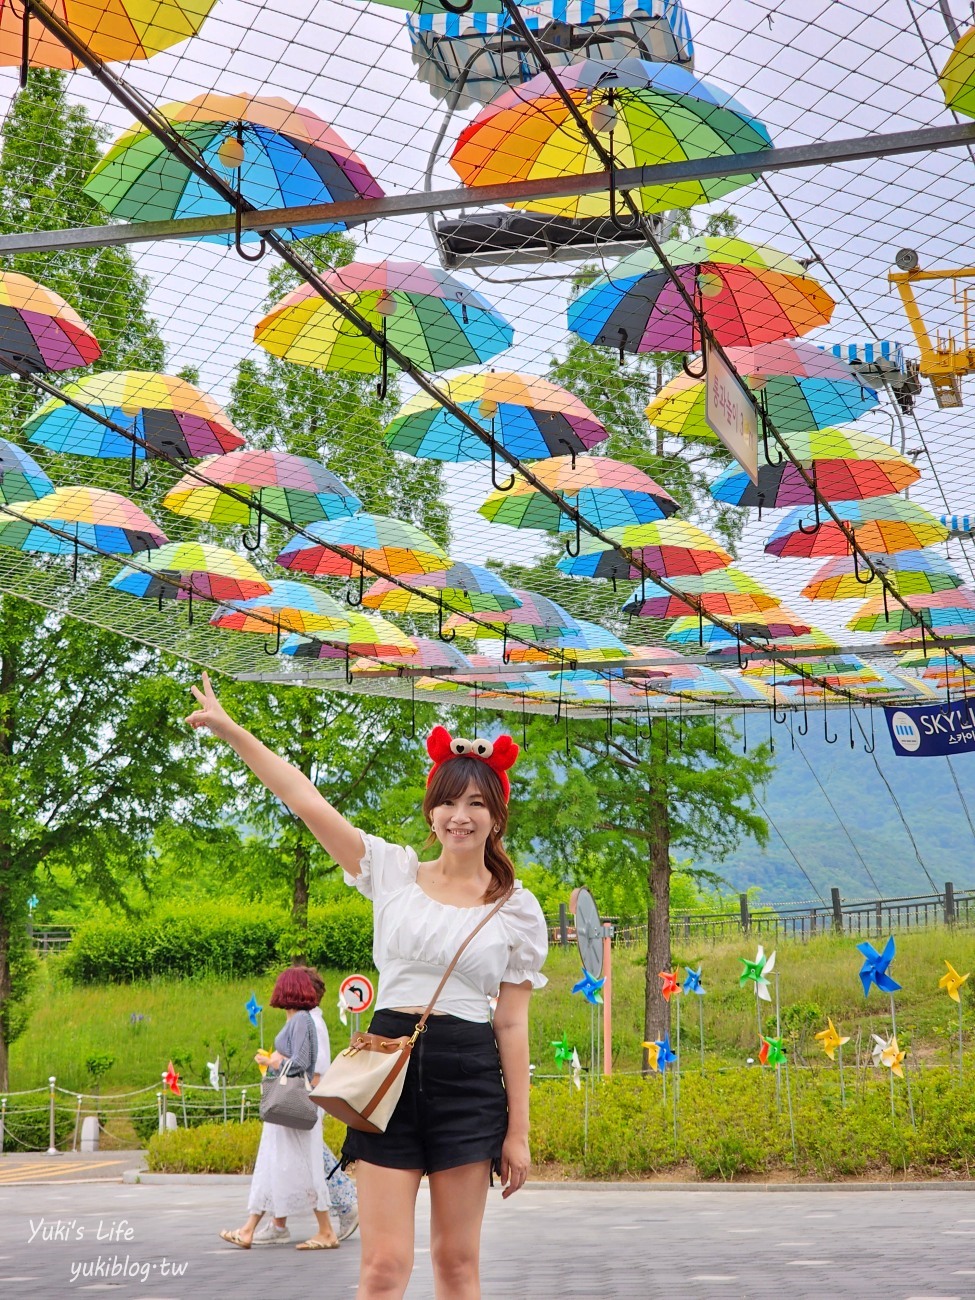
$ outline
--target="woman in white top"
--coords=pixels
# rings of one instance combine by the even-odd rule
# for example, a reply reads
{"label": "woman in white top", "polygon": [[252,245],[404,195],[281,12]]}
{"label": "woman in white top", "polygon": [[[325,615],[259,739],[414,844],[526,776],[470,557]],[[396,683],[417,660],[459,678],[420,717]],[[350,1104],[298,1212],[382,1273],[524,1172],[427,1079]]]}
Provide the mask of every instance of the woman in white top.
{"label": "woman in white top", "polygon": [[[311,781],[228,718],[204,673],[202,691],[192,688],[200,707],[186,721],[227,741],[264,784],[301,818],[361,892],[374,901],[374,957],[381,977],[372,1031],[393,1035],[412,1031],[458,947],[488,910],[505,897],[504,907],[477,933],[452,974],[410,1060],[403,1095],[384,1134],[349,1133],[343,1157],[356,1161],[362,1255],[358,1300],[403,1296],[412,1273],[415,1203],[421,1177],[429,1173],[431,1204],[431,1254],[438,1300],[476,1300],[480,1295],[478,1260],[481,1225],[492,1167],[498,1168],[506,1199],[523,1185],[529,1169],[528,1118],[529,1061],[528,1006],[532,988],[546,983],[539,972],[547,951],[546,925],[536,899],[517,884],[502,839],[507,822],[508,768],[518,752],[507,736],[495,742],[452,740],[441,727],[432,732],[427,748],[435,760],[422,810],[441,851],[435,862],[420,863],[415,852],[359,832],[325,800]],[[498,995],[492,1025],[487,999]]]}

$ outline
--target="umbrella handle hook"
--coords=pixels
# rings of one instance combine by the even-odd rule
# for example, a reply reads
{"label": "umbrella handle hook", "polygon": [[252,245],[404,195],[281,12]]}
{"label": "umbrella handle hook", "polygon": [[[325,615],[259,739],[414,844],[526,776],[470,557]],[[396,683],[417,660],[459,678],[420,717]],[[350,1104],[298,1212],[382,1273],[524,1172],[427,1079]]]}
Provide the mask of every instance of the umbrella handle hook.
{"label": "umbrella handle hook", "polygon": [[147,470],[144,475],[141,482],[136,482],[137,449],[137,445],[133,440],[131,451],[129,477],[129,487],[132,492],[141,492],[147,487],[150,481],[150,476]]}
{"label": "umbrella handle hook", "polygon": [[506,484],[499,483],[497,476],[497,471],[496,448],[492,442],[491,451],[491,478],[494,488],[499,492],[505,493],[511,491],[515,485],[516,479],[514,472]]}
{"label": "umbrella handle hook", "polygon": [[736,637],[736,646],[737,664],[740,669],[746,668],[750,661],[747,657],[743,659],[741,652],[741,624],[737,622],[734,626],[734,630]]}
{"label": "umbrella handle hook", "polygon": [[388,390],[388,362],[387,339],[387,328],[386,317],[383,315],[381,328],[382,336],[382,343],[380,349],[380,377],[377,383],[376,390],[377,397],[382,401],[386,398]]}
{"label": "umbrella handle hook", "polygon": [[824,736],[825,742],[831,745],[837,743],[838,737],[835,735],[830,737],[828,730],[826,698],[824,691],[823,698],[823,714]]}
{"label": "umbrella handle hook", "polygon": [[[609,135],[609,211],[610,221],[618,232],[624,235],[634,233],[642,226],[642,216],[637,214],[628,221],[624,221],[619,214],[617,206],[617,198],[616,171],[613,141],[613,131]],[[613,103],[613,91],[611,89],[608,96],[609,104]]]}
{"label": "umbrella handle hook", "polygon": [[252,254],[247,252],[242,241],[243,234],[241,222],[242,218],[242,210],[240,206],[235,206],[234,246],[237,253],[243,260],[250,262],[257,262],[263,258],[267,250],[266,239],[262,235],[257,250]]}
{"label": "umbrella handle hook", "polygon": [[470,11],[473,6],[473,0],[462,0],[462,3],[456,5],[447,0],[440,0],[441,7],[449,13],[458,14],[464,14]]}
{"label": "umbrella handle hook", "polygon": [[581,535],[580,520],[577,513],[575,521],[575,538],[566,541],[565,546],[565,551],[568,557],[573,558],[577,558],[581,552]]}
{"label": "umbrella handle hook", "polygon": [[700,371],[695,371],[688,363],[686,355],[682,363],[682,367],[685,374],[690,378],[696,380],[704,380],[707,374],[707,362],[706,357],[702,351],[701,362],[701,367]]}
{"label": "umbrella handle hook", "polygon": [[193,606],[193,594],[192,577],[190,580],[188,591],[188,626],[193,626],[194,621]]}
{"label": "umbrella handle hook", "polygon": [[874,753],[876,746],[876,742],[874,722],[874,713],[873,708],[868,706],[868,711],[870,716],[871,728],[871,738],[869,747],[865,740],[864,748],[866,753],[870,754]]}
{"label": "umbrella handle hook", "polygon": [[260,549],[262,538],[262,524],[263,516],[262,512],[259,508],[257,511],[257,528],[255,538],[253,542],[250,541],[245,533],[241,538],[242,544],[247,551],[254,552]]}
{"label": "umbrella handle hook", "polygon": [[26,88],[28,83],[30,44],[30,8],[28,0],[23,0],[23,17],[21,63],[19,78],[19,85],[20,89]]}
{"label": "umbrella handle hook", "polygon": [[263,646],[264,653],[271,657],[275,656],[279,653],[281,646],[281,626],[279,619],[276,624],[276,638],[274,650],[269,650],[266,641]]}
{"label": "umbrella handle hook", "polygon": [[353,681],[353,675],[351,669],[350,649],[348,643],[346,644],[345,665],[345,680],[347,685],[351,685]]}
{"label": "umbrella handle hook", "polygon": [[441,641],[449,643],[456,639],[456,629],[451,629],[449,635],[445,631],[443,621],[443,616],[444,608],[442,599],[437,601],[438,613],[438,637]]}
{"label": "umbrella handle hook", "polygon": [[806,680],[804,675],[803,680],[803,702],[804,726],[797,726],[796,729],[799,735],[804,736],[808,734],[809,724],[808,705],[807,707],[805,684]]}
{"label": "umbrella handle hook", "polygon": [[776,450],[776,458],[773,459],[769,443],[769,430],[767,413],[764,392],[758,409],[761,420],[762,428],[763,452],[767,465],[778,466],[784,462],[785,457]]}
{"label": "umbrella handle hook", "polygon": [[619,342],[618,345],[618,364],[621,369],[625,365],[625,352],[628,339],[628,331],[621,327],[618,331]]}
{"label": "umbrella handle hook", "polygon": [[[819,531],[823,523],[820,510],[820,500],[817,494],[815,499],[814,514],[814,522],[812,526],[807,528],[800,519],[797,523],[798,531],[805,535],[811,535]],[[814,484],[815,482],[816,472],[814,466],[813,473]]]}
{"label": "umbrella handle hook", "polygon": [[360,564],[358,591],[357,597],[353,595],[351,590],[347,590],[345,594],[345,601],[351,607],[355,608],[361,606],[363,602],[364,590],[364,569]]}
{"label": "umbrella handle hook", "polygon": [[861,570],[859,566],[859,555],[858,551],[855,547],[853,550],[853,569],[855,581],[864,586],[868,585],[873,581],[876,576],[876,572],[868,559],[866,563],[866,571],[868,576],[864,579],[861,575]]}
{"label": "umbrella handle hook", "polygon": [[777,661],[773,659],[773,674],[772,697],[772,715],[776,723],[780,725],[784,724],[787,719],[787,712],[784,708],[780,718],[776,700],[776,667]]}
{"label": "umbrella handle hook", "polygon": [[558,438],[558,444],[564,446],[571,459],[571,468],[574,472],[576,465],[577,449],[564,438]]}
{"label": "umbrella handle hook", "polygon": [[508,665],[511,660],[510,650],[508,649],[507,634],[507,624],[502,624],[502,660],[503,664]]}

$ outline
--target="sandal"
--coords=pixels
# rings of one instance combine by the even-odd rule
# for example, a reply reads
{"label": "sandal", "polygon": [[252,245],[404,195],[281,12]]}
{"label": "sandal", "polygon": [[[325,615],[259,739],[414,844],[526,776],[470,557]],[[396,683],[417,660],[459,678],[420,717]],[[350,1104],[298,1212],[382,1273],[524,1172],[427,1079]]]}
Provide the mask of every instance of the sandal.
{"label": "sandal", "polygon": [[242,1249],[250,1249],[252,1244],[250,1240],[243,1239],[239,1230],[224,1230],[219,1233],[220,1238],[232,1245]]}
{"label": "sandal", "polygon": [[311,1250],[334,1249],[339,1248],[339,1241],[327,1242],[322,1241],[316,1237],[314,1237],[296,1245],[296,1250]]}

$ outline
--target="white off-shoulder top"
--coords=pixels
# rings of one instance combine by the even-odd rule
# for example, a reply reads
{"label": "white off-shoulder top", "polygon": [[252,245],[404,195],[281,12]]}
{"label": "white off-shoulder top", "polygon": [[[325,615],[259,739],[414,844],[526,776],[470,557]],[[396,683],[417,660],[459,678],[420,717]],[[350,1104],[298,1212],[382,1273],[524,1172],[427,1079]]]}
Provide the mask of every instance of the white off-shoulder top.
{"label": "white off-shoulder top", "polygon": [[[427,1005],[461,943],[493,903],[466,908],[441,903],[427,895],[417,882],[418,860],[415,850],[388,842],[361,831],[364,847],[360,876],[345,874],[345,881],[374,902],[374,962],[380,976],[376,1009]],[[547,927],[535,896],[516,882],[514,893],[465,950],[437,1002],[435,1010],[470,1021],[485,1022],[490,1018],[488,998],[497,995],[501,983],[530,983],[537,988],[548,982],[540,972],[548,951]]]}

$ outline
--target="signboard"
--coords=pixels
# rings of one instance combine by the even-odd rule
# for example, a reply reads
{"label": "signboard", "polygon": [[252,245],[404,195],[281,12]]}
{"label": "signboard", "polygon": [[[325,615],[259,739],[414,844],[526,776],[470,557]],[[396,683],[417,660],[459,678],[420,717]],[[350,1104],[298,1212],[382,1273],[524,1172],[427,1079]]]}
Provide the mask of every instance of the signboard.
{"label": "signboard", "polygon": [[358,974],[347,976],[340,986],[340,994],[348,1010],[355,1014],[362,1013],[370,1007],[374,999],[374,988],[370,980],[366,977]]}
{"label": "signboard", "polygon": [[919,757],[952,755],[975,750],[975,697],[941,703],[904,708],[888,707],[884,709],[895,755]]}
{"label": "signboard", "polygon": [[758,419],[754,402],[747,388],[723,359],[706,344],[704,354],[706,361],[706,395],[705,418],[708,425],[757,486],[758,480],[757,450],[758,446]]}

